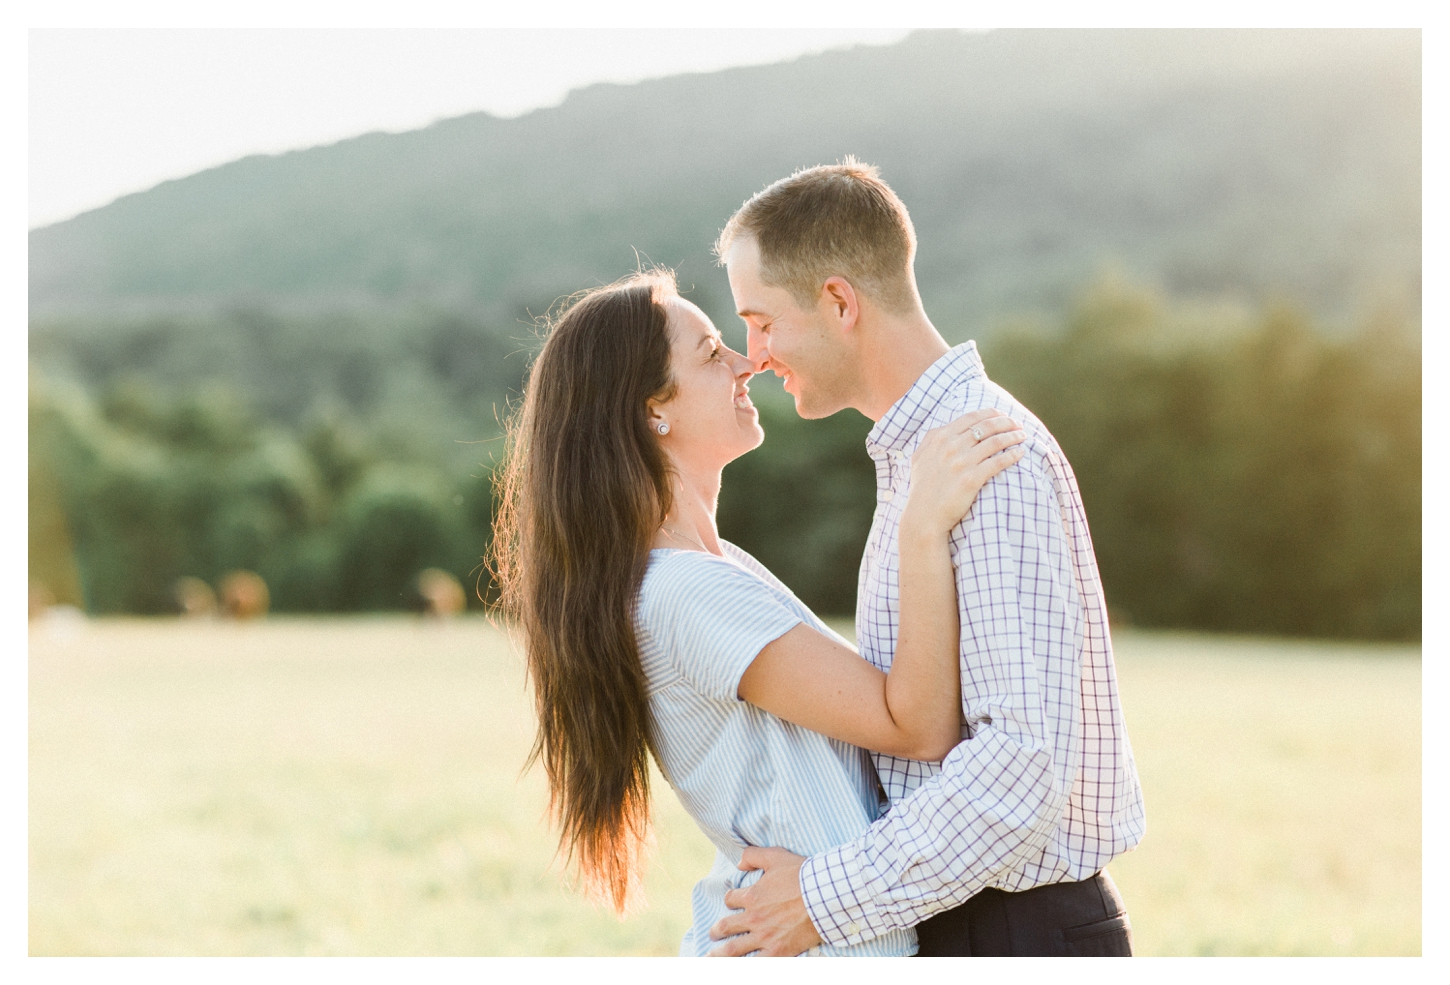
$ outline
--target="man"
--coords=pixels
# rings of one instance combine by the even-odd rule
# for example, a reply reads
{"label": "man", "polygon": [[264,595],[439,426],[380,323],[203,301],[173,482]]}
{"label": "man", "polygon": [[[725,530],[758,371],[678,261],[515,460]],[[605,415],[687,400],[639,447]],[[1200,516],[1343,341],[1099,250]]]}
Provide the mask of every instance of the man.
{"label": "man", "polygon": [[925,955],[1132,954],[1128,916],[1103,866],[1140,842],[1145,826],[1141,792],[1118,701],[1104,599],[1075,477],[1056,442],[1039,420],[987,378],[973,342],[949,348],[922,308],[914,277],[915,234],[906,209],[876,171],[851,160],[798,172],[755,195],[730,220],[716,246],[748,333],[748,354],[757,372],[775,371],[803,418],[821,418],[852,406],[876,422],[866,442],[877,471],[878,503],[860,574],[856,631],[863,656],[884,671],[890,667],[896,639],[897,524],[910,482],[910,456],[926,432],[977,408],[993,407],[1023,424],[1030,448],[1021,461],[990,481],[952,537],[960,623],[963,741],[938,765],[873,754],[890,807],[859,839],[805,860],[780,848],[747,848],[740,868],[765,870],[756,884],[726,895],[733,912],[712,929],[717,954],[797,954],[822,941],[844,946],[914,924]]}

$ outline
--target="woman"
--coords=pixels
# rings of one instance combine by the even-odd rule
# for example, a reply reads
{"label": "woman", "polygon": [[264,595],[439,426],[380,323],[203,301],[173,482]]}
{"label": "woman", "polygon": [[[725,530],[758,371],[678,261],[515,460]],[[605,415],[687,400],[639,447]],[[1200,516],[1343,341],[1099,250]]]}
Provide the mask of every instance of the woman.
{"label": "woman", "polygon": [[[759,876],[735,869],[745,844],[779,845],[806,856],[857,836],[879,812],[877,780],[863,748],[937,761],[960,739],[957,610],[948,536],[987,479],[1019,459],[1022,434],[1009,419],[976,414],[931,434],[913,460],[912,491],[901,520],[901,631],[890,674],[872,668],[749,555],[717,537],[714,518],[722,468],[764,439],[748,395],[749,361],[725,346],[708,317],[677,295],[672,275],[657,270],[584,295],[560,314],[533,366],[523,406],[513,422],[493,556],[505,603],[522,630],[540,723],[533,757],[543,759],[564,849],[591,892],[624,912],[636,883],[648,826],[648,758],[651,753],[687,810],[717,847],[716,865],[693,891],[693,923],[680,952],[700,955],[712,948],[707,929],[725,912],[724,893]],[[899,955],[915,952],[914,932],[903,931],[850,948],[818,947],[809,953]]]}

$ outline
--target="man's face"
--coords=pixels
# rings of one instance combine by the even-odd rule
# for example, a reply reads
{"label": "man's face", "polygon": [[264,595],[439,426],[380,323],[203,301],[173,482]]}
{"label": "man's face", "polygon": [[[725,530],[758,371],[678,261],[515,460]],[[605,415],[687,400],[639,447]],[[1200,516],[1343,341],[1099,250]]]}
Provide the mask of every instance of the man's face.
{"label": "man's face", "polygon": [[784,389],[794,397],[798,414],[805,419],[823,418],[849,406],[850,357],[829,316],[829,306],[823,302],[812,309],[802,309],[786,289],[765,284],[761,277],[759,248],[753,237],[741,236],[734,241],[725,257],[734,303],[747,328],[747,355],[756,374],[769,370],[784,380]]}

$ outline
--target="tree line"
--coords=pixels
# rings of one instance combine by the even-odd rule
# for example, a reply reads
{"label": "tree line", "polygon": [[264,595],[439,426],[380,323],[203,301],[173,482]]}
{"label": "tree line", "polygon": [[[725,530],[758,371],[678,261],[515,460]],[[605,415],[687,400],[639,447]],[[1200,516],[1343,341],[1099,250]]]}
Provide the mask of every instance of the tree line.
{"label": "tree line", "polygon": [[[254,346],[232,321],[159,330],[156,325],[56,328],[33,339],[30,408],[31,571],[54,595],[98,614],[177,612],[176,583],[187,576],[215,583],[229,570],[254,570],[267,583],[274,612],[350,612],[421,607],[418,573],[434,567],[455,574],[477,608],[490,590],[481,562],[490,538],[500,417],[518,392],[528,344],[448,316],[392,332],[370,326],[277,320]],[[1409,318],[1383,315],[1350,334],[1327,333],[1290,308],[1268,308],[1243,315],[1196,311],[1130,287],[1105,281],[1057,324],[1000,331],[981,346],[989,375],[1030,407],[1055,434],[1077,472],[1113,618],[1143,626],[1410,640],[1420,636],[1420,356],[1418,330]],[[759,386],[765,445],[726,468],[719,515],[721,533],[761,559],[816,610],[842,616],[853,611],[858,563],[874,505],[874,473],[862,443],[871,423],[851,410],[822,421],[800,421],[787,399]],[[201,359],[230,345],[231,359]]]}

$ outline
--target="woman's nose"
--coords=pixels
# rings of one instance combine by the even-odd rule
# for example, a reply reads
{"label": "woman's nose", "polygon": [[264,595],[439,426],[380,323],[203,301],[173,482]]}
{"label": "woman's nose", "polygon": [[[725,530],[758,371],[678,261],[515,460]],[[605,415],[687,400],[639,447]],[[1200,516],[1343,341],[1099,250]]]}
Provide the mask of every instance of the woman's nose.
{"label": "woman's nose", "polygon": [[754,375],[756,371],[750,359],[746,356],[732,349],[728,349],[737,378],[746,379]]}

